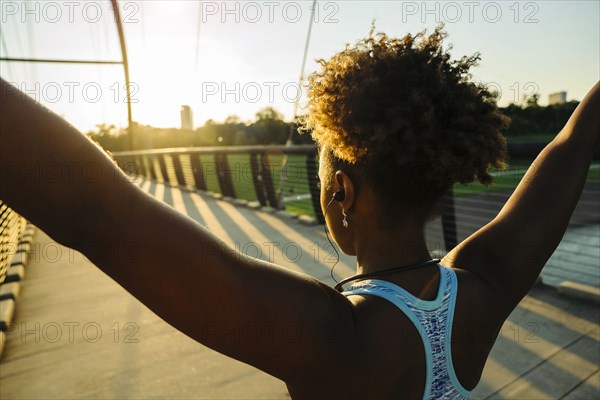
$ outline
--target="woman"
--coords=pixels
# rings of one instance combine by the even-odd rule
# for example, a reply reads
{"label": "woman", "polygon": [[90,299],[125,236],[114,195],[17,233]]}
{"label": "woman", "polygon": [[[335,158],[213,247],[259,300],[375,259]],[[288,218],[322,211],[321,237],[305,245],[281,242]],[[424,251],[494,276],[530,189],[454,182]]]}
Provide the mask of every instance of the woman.
{"label": "woman", "polygon": [[[439,264],[431,260],[424,240],[424,225],[434,215],[439,198],[456,182],[491,181],[487,168],[504,166],[505,144],[500,131],[506,124],[490,92],[468,81],[468,69],[477,62],[478,55],[452,62],[442,47],[444,33],[438,28],[429,37],[422,34],[392,40],[384,35],[372,36],[333,56],[310,80],[307,124],[320,147],[321,201],[332,236],[344,252],[357,257],[357,273],[374,273],[375,279],[356,279],[344,294],[306,275],[227,250],[223,243],[199,224],[149,196],[128,181],[107,156],[70,125],[2,81],[2,111],[0,122],[1,199],[58,241],[77,249],[169,324],[212,349],[249,364],[285,381],[293,399],[334,398],[466,398],[478,382],[489,352],[505,319],[532,287],[543,266],[560,241],[582,189],[593,153],[599,142],[600,83],[590,91],[558,136],[542,151],[498,216],[446,255]],[[228,339],[205,329],[207,322],[225,327],[243,324],[268,327],[269,334],[247,343]],[[49,182],[26,173],[49,163],[62,167],[63,174]],[[102,172],[98,180],[87,181],[82,169],[92,163]],[[286,327],[294,326],[299,340],[287,341],[280,333]],[[420,266],[396,271],[396,266]],[[554,196],[559,181],[561,196]],[[163,252],[165,242],[172,251]]]}

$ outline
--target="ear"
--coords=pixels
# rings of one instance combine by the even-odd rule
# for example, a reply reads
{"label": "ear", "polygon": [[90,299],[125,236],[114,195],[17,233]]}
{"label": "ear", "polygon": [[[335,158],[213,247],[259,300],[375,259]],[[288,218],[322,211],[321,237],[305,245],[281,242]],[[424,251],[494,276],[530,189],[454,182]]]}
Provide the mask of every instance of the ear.
{"label": "ear", "polygon": [[344,189],[345,195],[344,199],[341,203],[344,210],[347,212],[350,210],[353,205],[355,197],[355,186],[353,182],[347,174],[340,170],[335,171],[335,180],[337,183],[337,190]]}

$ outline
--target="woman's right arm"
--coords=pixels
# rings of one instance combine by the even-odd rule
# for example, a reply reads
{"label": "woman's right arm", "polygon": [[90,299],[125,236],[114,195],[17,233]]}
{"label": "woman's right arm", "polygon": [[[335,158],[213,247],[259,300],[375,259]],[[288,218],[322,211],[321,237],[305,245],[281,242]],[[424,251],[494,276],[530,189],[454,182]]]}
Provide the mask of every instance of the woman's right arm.
{"label": "woman's right arm", "polygon": [[235,252],[198,223],[148,195],[132,184],[105,153],[65,121],[0,79],[0,198],[59,242],[81,251],[98,267],[168,323],[194,339],[218,351],[259,368],[292,384],[300,379],[316,379],[328,370],[342,367],[347,354],[343,350],[352,343],[354,329],[352,308],[346,298],[332,288],[310,277],[267,262],[250,258]]}
{"label": "woman's right arm", "polygon": [[488,284],[497,294],[506,312],[510,312],[533,286],[542,269],[560,242],[567,228],[569,220],[582,192],[594,153],[600,145],[600,81],[589,92],[576,109],[561,132],[538,155],[496,218],[465,240],[448,254],[443,262],[470,271]]}

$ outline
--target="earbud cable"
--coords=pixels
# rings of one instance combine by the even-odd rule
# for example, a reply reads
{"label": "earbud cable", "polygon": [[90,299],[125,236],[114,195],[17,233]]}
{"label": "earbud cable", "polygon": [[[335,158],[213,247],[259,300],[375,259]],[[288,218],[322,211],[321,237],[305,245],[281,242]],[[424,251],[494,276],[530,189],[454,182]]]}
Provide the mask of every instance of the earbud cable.
{"label": "earbud cable", "polygon": [[[326,222],[325,220],[324,227],[326,237],[336,254],[336,261],[332,267],[330,273],[332,279],[336,282],[335,289],[339,291],[343,291],[342,285],[354,280],[367,278],[369,277],[387,275],[393,273],[406,271],[439,263],[440,259],[434,259],[421,263],[402,266],[381,271],[377,271],[369,273],[355,275],[344,279],[341,281],[337,281],[333,274],[333,270],[339,261],[340,257],[339,253],[329,236]],[[333,197],[326,206],[324,213],[324,217],[325,219],[329,207],[335,199],[335,197]]]}
{"label": "earbud cable", "polygon": [[[331,240],[329,236],[327,227],[327,223],[325,221],[324,226],[324,228],[326,236],[326,237],[337,256],[334,264],[331,269],[330,273],[331,277],[336,283],[337,285],[338,281],[334,278],[333,271],[335,267],[339,261],[340,257],[339,253]],[[329,207],[335,199],[336,198],[332,198],[327,205],[324,212],[324,218],[326,218],[327,211]]]}

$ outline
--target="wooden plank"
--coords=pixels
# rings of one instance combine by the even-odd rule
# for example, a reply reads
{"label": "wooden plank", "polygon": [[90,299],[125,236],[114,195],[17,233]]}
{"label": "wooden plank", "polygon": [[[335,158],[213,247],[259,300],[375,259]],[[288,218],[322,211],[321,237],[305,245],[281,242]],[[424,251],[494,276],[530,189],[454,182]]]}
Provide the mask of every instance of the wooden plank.
{"label": "wooden plank", "polygon": [[[535,297],[527,296],[513,312],[500,331],[500,336],[493,348],[482,375],[481,383],[473,392],[474,398],[486,398],[520,381],[529,382],[528,374],[566,347],[585,337],[589,340],[596,340],[600,315],[599,308],[559,297],[552,288],[534,288]],[[546,398],[550,395],[542,390],[543,386],[531,384],[529,398]],[[571,370],[561,370],[557,373],[569,382],[575,379]],[[599,362],[592,360],[592,364],[598,366]],[[580,355],[583,361],[591,361]],[[509,373],[502,373],[503,369]],[[540,389],[537,393],[536,388]]]}
{"label": "wooden plank", "polygon": [[[595,338],[583,336],[572,344],[562,349],[557,353],[523,376],[491,397],[493,399],[524,399],[528,398],[543,399],[557,399],[567,394],[597,370],[600,363],[600,348],[599,335],[595,334]],[[582,355],[586,353],[593,356],[591,361],[586,360]]]}
{"label": "wooden plank", "polygon": [[600,399],[600,371],[598,368],[593,374],[584,381],[580,383],[580,385],[575,388],[564,397],[563,396],[563,400],[579,400]]}
{"label": "wooden plank", "polygon": [[[281,398],[286,389],[282,382],[254,368],[213,351],[185,336],[160,319],[79,254],[60,246],[57,257],[32,257],[19,301],[17,314],[12,329],[8,332],[0,372],[0,398],[79,398],[83,399],[102,398],[249,398],[258,397]],[[40,232],[39,248],[47,250],[56,245],[49,237]]]}

